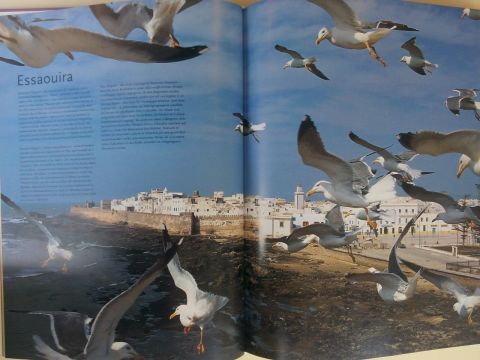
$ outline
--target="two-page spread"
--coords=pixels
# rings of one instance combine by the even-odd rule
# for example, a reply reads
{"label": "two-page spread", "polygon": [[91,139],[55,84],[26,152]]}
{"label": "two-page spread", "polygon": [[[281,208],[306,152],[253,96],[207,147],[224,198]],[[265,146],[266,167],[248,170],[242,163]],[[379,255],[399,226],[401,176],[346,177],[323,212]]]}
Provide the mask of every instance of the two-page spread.
{"label": "two-page spread", "polygon": [[417,5],[394,0],[293,0],[261,1],[245,9],[221,0],[139,0],[0,16],[1,118],[0,153],[4,355],[13,359],[236,359],[245,352],[271,359],[369,358],[475,344],[479,344],[480,273],[479,142],[478,58],[479,10]]}

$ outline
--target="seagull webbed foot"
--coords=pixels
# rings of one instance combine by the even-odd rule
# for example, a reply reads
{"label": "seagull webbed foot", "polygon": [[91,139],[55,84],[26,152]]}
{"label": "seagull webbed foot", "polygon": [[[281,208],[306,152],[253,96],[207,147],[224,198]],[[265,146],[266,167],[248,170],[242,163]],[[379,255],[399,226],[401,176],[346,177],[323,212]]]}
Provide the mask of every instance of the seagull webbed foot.
{"label": "seagull webbed foot", "polygon": [[177,38],[171,33],[169,35],[170,40],[172,44],[172,47],[177,48],[181,47],[180,46],[180,44]]}
{"label": "seagull webbed foot", "polygon": [[364,43],[369,53],[373,58],[379,62],[380,62],[385,68],[387,64],[384,61],[378,54],[373,46],[372,46],[367,42]]}

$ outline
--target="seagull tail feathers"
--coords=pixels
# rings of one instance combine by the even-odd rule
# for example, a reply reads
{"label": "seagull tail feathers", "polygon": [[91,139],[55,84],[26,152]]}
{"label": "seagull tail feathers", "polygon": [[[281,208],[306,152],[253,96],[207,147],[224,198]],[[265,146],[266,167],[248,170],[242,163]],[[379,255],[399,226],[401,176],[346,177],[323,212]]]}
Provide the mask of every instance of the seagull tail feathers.
{"label": "seagull tail feathers", "polygon": [[395,188],[396,183],[394,178],[390,175],[387,175],[376,183],[371,187],[369,192],[365,197],[369,203],[379,202],[391,199],[397,196]]}
{"label": "seagull tail feathers", "polygon": [[55,351],[46,344],[38,335],[34,335],[33,337],[34,345],[36,350],[42,358],[50,360],[71,360],[70,358],[66,356]]}

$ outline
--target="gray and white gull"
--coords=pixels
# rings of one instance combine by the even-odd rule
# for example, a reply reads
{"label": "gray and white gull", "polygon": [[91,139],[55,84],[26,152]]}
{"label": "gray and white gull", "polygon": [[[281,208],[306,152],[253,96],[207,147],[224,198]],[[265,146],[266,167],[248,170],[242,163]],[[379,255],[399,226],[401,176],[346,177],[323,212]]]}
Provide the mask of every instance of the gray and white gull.
{"label": "gray and white gull", "polygon": [[280,52],[290,55],[293,58],[283,66],[284,69],[289,68],[303,68],[307,70],[318,77],[324,80],[329,80],[329,78],[315,66],[315,62],[318,60],[314,57],[310,57],[306,58],[296,51],[287,48],[281,45],[275,45],[275,49]]}
{"label": "gray and white gull", "polygon": [[164,45],[170,42],[173,47],[179,47],[180,43],[174,34],[173,24],[176,14],[200,2],[202,0],[157,0],[153,9],[145,5],[138,3],[129,3],[124,5],[117,10],[114,10],[106,4],[91,5],[90,9],[100,23],[111,35],[122,38],[126,38],[134,29],[140,29],[146,31],[150,43],[154,43]]}
{"label": "gray and white gull", "polygon": [[373,45],[380,40],[390,34],[391,30],[414,31],[418,30],[405,25],[386,20],[382,20],[373,22],[365,22],[358,20],[356,14],[348,4],[343,0],[308,0],[312,3],[323,8],[332,18],[336,26],[332,28],[323,27],[319,32],[316,41],[317,45],[326,38],[332,45],[344,48],[351,49],[367,49],[370,55],[386,67],[386,64],[377,53]]}
{"label": "gray and white gull", "polygon": [[418,280],[422,272],[420,268],[412,278],[408,278],[400,268],[399,261],[396,251],[398,246],[415,222],[423,213],[426,210],[424,209],[411,219],[405,227],[393,245],[389,254],[388,267],[385,271],[380,271],[374,268],[370,268],[368,273],[351,273],[346,276],[350,282],[373,282],[377,284],[377,291],[382,300],[389,302],[400,302],[408,300],[414,296]]}
{"label": "gray and white gull", "polygon": [[73,52],[83,52],[102,57],[116,60],[143,63],[167,63],[181,61],[197,57],[207,50],[206,45],[181,48],[174,48],[157,44],[112,38],[96,33],[73,27],[65,27],[54,29],[48,29],[43,27],[28,25],[16,16],[0,17],[0,42],[21,59],[25,65],[36,68],[44,67],[53,62],[57,54],[64,54],[73,60]]}

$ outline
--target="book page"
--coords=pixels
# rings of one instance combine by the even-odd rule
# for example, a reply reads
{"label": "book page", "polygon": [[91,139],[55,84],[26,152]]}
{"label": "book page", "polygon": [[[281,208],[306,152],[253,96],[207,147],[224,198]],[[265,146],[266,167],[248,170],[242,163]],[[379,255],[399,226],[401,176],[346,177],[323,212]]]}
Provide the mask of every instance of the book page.
{"label": "book page", "polygon": [[[154,31],[150,27],[130,29],[123,23],[119,29],[109,23],[108,8],[118,12],[122,4],[113,4],[103,9],[106,15],[83,7],[0,18],[1,95],[0,170],[2,201],[3,283],[5,356],[9,358],[40,358],[50,350],[72,358],[84,352],[96,354],[94,344],[86,345],[87,339],[97,339],[106,319],[85,330],[78,323],[91,325],[99,312],[108,313],[110,301],[124,309],[114,313],[115,341],[124,341],[146,358],[196,358],[200,352],[208,358],[237,358],[241,353],[242,336],[238,319],[242,312],[241,283],[239,277],[243,254],[243,169],[242,136],[234,131],[236,120],[231,114],[242,110],[242,19],[240,6],[222,1],[204,0],[182,9],[170,7],[157,13],[174,16],[173,27]],[[164,226],[174,242],[184,238],[176,257],[156,280],[164,251]],[[144,1],[145,7],[137,7],[135,16],[151,16],[156,1]],[[211,306],[206,313],[198,314],[198,300]],[[135,294],[130,303],[118,300],[121,294]],[[110,348],[109,338],[100,338],[106,349]]]}
{"label": "book page", "polygon": [[[408,151],[395,137],[402,132],[403,143],[420,152],[424,151],[405,140],[410,132],[425,130],[447,133],[461,129],[477,129],[476,97],[478,60],[475,39],[479,34],[478,21],[462,15],[462,9],[422,6],[396,1],[347,1],[359,20],[364,21],[365,33],[380,31],[368,50],[365,43],[348,43],[354,39],[338,35],[337,42],[320,29],[334,27],[334,22],[326,10],[343,12],[333,17],[348,24],[353,19],[347,8],[331,9],[322,0],[323,8],[311,2],[281,0],[260,2],[247,8],[248,38],[248,119],[253,124],[266,122],[266,129],[258,132],[259,142],[250,141],[248,150],[247,227],[251,260],[248,309],[250,329],[247,352],[269,358],[369,358],[474,344],[478,344],[478,312],[467,310],[451,291],[442,288],[439,279],[458,282],[469,296],[479,287],[477,227],[466,218],[456,219],[443,217],[444,207],[419,195],[420,189],[448,195],[462,206],[475,207],[478,203],[478,174],[459,163],[460,153],[440,154],[436,157],[422,153],[396,169],[401,178],[389,179],[387,165],[379,158],[384,149],[395,155]],[[352,168],[361,159],[374,169],[368,187],[354,188]],[[455,87],[470,90],[470,106],[445,103],[448,98],[458,96]],[[348,174],[349,190],[339,195],[323,181],[342,183]],[[338,203],[342,229],[326,216],[333,208]],[[418,46],[425,61],[419,64],[411,61],[413,45]],[[411,266],[394,267],[397,258],[406,259]],[[378,146],[377,153],[361,158],[373,151],[365,142]],[[381,276],[403,285],[391,287]],[[306,63],[290,62],[294,57],[306,59]],[[376,24],[375,20],[389,20],[393,23]],[[401,272],[406,279],[396,282]],[[370,211],[368,219],[364,207]]]}

